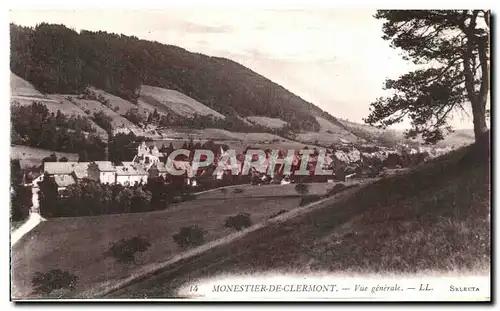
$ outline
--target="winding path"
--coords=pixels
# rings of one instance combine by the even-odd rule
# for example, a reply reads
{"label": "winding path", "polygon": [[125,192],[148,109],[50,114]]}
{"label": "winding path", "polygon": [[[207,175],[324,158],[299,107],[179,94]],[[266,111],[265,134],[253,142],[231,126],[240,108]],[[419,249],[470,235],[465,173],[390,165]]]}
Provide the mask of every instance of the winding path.
{"label": "winding path", "polygon": [[46,219],[42,218],[40,214],[36,212],[30,212],[30,215],[26,222],[24,223],[18,228],[11,233],[11,247],[17,242],[25,235],[32,230],[40,223]]}

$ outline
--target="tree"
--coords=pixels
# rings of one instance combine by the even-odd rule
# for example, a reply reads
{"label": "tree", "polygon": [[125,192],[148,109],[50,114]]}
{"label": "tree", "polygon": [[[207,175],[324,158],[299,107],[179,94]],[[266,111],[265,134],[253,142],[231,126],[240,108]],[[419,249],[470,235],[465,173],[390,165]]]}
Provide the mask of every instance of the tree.
{"label": "tree", "polygon": [[305,195],[309,193],[309,185],[307,184],[302,183],[298,183],[295,187],[296,192],[301,195]]}
{"label": "tree", "polygon": [[152,195],[149,191],[145,191],[140,187],[139,187],[133,191],[133,195],[131,199],[131,212],[146,212],[151,210],[150,204]]}
{"label": "tree", "polygon": [[204,236],[207,232],[198,226],[197,225],[193,225],[188,227],[182,227],[179,233],[172,235],[173,240],[181,247],[189,247],[196,246],[200,245],[204,243]]}
{"label": "tree", "polygon": [[132,123],[138,126],[142,123],[143,123],[144,120],[142,116],[137,108],[130,108],[123,116]]}
{"label": "tree", "polygon": [[24,174],[20,166],[19,160],[11,160],[11,173],[10,177],[11,195],[11,221],[20,221],[25,219],[29,216],[29,212],[31,205],[31,201],[32,195],[31,188],[26,186],[22,185],[23,175]]}
{"label": "tree", "polygon": [[139,236],[135,236],[131,238],[123,238],[117,242],[111,245],[110,249],[104,254],[114,257],[118,261],[122,263],[135,263],[136,258],[136,254],[140,252],[144,252],[152,245],[146,238]]}
{"label": "tree", "polygon": [[121,191],[120,191],[115,199],[116,203],[120,206],[120,211],[123,213],[130,213],[132,210],[132,199],[134,196],[133,190],[129,188],[126,188]]}
{"label": "tree", "polygon": [[150,206],[151,210],[158,210],[165,209],[170,201],[171,197],[170,195],[171,193],[170,188],[166,184],[164,176],[158,176],[160,177],[149,178],[145,189],[151,193]]}
{"label": "tree", "polygon": [[100,127],[105,130],[108,135],[108,136],[112,136],[113,133],[112,118],[107,115],[102,111],[98,111],[100,112],[94,112],[93,117],[93,121]]}
{"label": "tree", "polygon": [[43,163],[48,162],[57,162],[57,155],[54,153],[53,153],[48,157],[46,157],[42,159],[42,161]]}
{"label": "tree", "polygon": [[54,177],[50,176],[49,174],[45,173],[43,179],[39,184],[39,204],[41,215],[46,218],[49,217],[55,217],[59,216],[58,213],[58,197],[59,199],[58,191],[58,187],[55,181]]}
{"label": "tree", "polygon": [[30,208],[32,204],[32,192],[31,187],[24,186],[19,184],[12,187],[11,200],[11,221],[20,221],[25,219],[29,217]]}
{"label": "tree", "polygon": [[[393,95],[379,98],[371,104],[370,113],[365,122],[382,127],[401,122],[406,116],[412,120],[412,127],[406,134],[407,138],[414,138],[421,134],[426,143],[434,143],[444,138],[444,135],[452,129],[447,122],[453,109],[464,109],[468,103],[472,109],[475,137],[478,141],[488,130],[486,122],[486,106],[489,90],[489,44],[490,12],[483,10],[421,10],[417,11],[407,10],[379,10],[374,17],[385,20],[383,27],[383,39],[391,41],[391,47],[403,49],[405,60],[412,60],[419,68],[400,77],[396,80],[386,79],[385,89],[393,91]],[[422,65],[428,65],[422,70]]]}
{"label": "tree", "polygon": [[89,160],[89,156],[87,151],[86,150],[82,150],[79,154],[78,162],[88,162]]}
{"label": "tree", "polygon": [[110,138],[109,146],[109,160],[116,164],[122,161],[132,161],[134,157],[137,153],[137,148],[139,144],[139,139],[132,133],[124,134],[120,133]]}
{"label": "tree", "polygon": [[224,227],[228,228],[232,228],[238,231],[240,231],[245,228],[250,227],[252,223],[250,216],[250,214],[246,213],[240,213],[240,214],[233,216],[231,216],[227,217],[225,222]]}

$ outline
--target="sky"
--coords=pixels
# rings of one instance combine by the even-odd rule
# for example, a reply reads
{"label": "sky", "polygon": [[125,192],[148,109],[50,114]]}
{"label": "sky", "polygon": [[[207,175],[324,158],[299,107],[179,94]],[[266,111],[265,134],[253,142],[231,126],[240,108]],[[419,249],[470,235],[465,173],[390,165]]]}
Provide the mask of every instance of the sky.
{"label": "sky", "polygon": [[[10,12],[10,21],[20,25],[33,26],[42,22],[63,24],[76,30],[100,30],[136,36],[140,38],[178,46],[194,52],[231,59],[244,65],[284,87],[295,94],[327,111],[334,116],[357,122],[368,116],[370,102],[385,94],[382,88],[385,78],[396,78],[412,69],[413,65],[404,61],[398,52],[389,46],[389,42],[382,39],[381,22],[373,18],[374,10],[356,9],[269,10],[255,9],[205,9],[174,8],[167,10],[86,10],[70,11],[42,10],[18,10]],[[451,123],[456,128],[472,128],[471,118],[463,114],[455,114]],[[409,126],[407,121],[393,128],[404,128]]]}

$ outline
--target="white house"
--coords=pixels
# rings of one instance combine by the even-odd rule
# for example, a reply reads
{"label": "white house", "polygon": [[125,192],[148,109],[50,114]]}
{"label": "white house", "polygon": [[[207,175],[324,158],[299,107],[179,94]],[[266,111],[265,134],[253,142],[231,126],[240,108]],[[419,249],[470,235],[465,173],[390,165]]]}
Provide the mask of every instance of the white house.
{"label": "white house", "polygon": [[99,175],[99,181],[104,184],[111,184],[115,183],[116,179],[116,169],[114,165],[109,161],[95,161],[90,164],[91,165],[95,164],[96,166],[93,167],[89,166],[89,170],[97,168]]}
{"label": "white house", "polygon": [[45,162],[43,171],[46,172],[51,175],[55,176],[64,175],[68,175],[72,174],[76,167],[82,164],[78,162]]}
{"label": "white house", "polygon": [[113,164],[109,161],[95,161],[91,162],[44,162],[44,172],[46,172],[54,177],[59,176],[72,175],[74,180],[80,180],[86,178],[104,183],[108,183],[111,184],[115,182],[116,178],[115,176],[116,170]]}
{"label": "white house", "polygon": [[124,186],[133,186],[136,182],[146,184],[148,179],[148,172],[138,165],[123,165],[121,166],[116,166],[116,178],[115,182]]}

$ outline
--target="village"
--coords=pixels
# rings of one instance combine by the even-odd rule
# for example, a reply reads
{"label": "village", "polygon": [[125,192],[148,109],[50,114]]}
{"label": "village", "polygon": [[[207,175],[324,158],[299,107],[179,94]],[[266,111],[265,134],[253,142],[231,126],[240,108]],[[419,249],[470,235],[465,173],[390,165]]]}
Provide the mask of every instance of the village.
{"label": "village", "polygon": [[[357,146],[342,140],[339,144],[325,150],[327,157],[323,167],[334,171],[330,176],[318,175],[314,173],[318,158],[319,151],[315,148],[306,167],[310,174],[305,176],[296,176],[295,172],[299,169],[301,160],[298,154],[294,156],[290,174],[284,171],[285,164],[276,164],[273,170],[268,169],[270,162],[271,150],[265,150],[266,159],[262,164],[251,167],[248,176],[241,176],[241,169],[247,152],[250,148],[236,155],[237,165],[224,162],[222,169],[216,170],[221,159],[227,159],[229,146],[211,142],[202,146],[213,150],[216,159],[212,164],[192,170],[193,156],[180,155],[172,162],[174,169],[185,171],[181,176],[171,176],[167,167],[166,159],[173,150],[163,152],[153,143],[142,142],[137,148],[137,152],[132,161],[122,161],[118,166],[109,161],[75,162],[44,162],[42,168],[37,172],[25,172],[23,184],[32,188],[32,212],[38,212],[39,204],[39,184],[45,176],[52,176],[61,194],[68,186],[87,181],[93,181],[108,185],[116,184],[125,187],[130,187],[147,184],[149,179],[160,178],[168,183],[175,182],[181,183],[192,191],[199,189],[205,190],[216,185],[225,185],[248,183],[256,185],[269,184],[280,184],[322,182],[332,183],[336,181],[345,181],[350,179],[367,177],[372,178],[390,174],[392,169],[405,169],[449,151],[448,149],[411,148],[403,145],[399,149],[370,146]],[[279,149],[279,157],[284,158],[285,151]]]}

